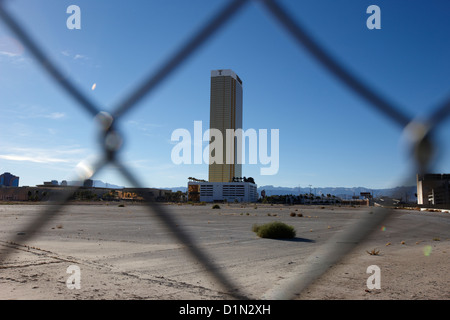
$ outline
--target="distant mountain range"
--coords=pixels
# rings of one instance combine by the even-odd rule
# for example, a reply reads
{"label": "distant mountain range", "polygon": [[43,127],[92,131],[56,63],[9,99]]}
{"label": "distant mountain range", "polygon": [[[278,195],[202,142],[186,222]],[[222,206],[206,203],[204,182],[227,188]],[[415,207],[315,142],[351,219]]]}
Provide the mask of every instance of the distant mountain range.
{"label": "distant mountain range", "polygon": [[[406,201],[415,201],[416,199],[415,193],[417,192],[416,186],[402,186],[393,188],[377,189],[371,189],[363,187],[322,187],[314,188],[304,187],[306,188],[298,187],[276,187],[272,185],[267,185],[263,186],[259,186],[257,189],[259,195],[263,189],[267,196],[276,195],[286,195],[290,194],[295,195],[312,193],[319,196],[322,194],[326,195],[329,194],[345,199],[349,199],[353,196],[359,196],[361,192],[370,192],[375,197],[387,197],[399,199]],[[175,187],[171,188],[165,188],[173,191],[174,192],[179,191],[186,192],[187,188],[185,187]]]}
{"label": "distant mountain range", "polygon": [[[100,180],[93,180],[93,187],[100,188],[122,189],[125,187],[123,186],[119,186],[114,184],[106,183]],[[83,181],[67,181],[67,184],[71,186],[81,186],[83,185]]]}
{"label": "distant mountain range", "polygon": [[370,192],[375,197],[388,197],[401,199],[416,200],[415,194],[417,190],[416,186],[404,186],[392,188],[378,189],[372,189],[364,187],[322,187],[314,188],[304,187],[306,188],[296,187],[292,188],[286,187],[275,187],[271,185],[258,187],[258,192],[265,190],[266,195],[282,195],[291,194],[295,195],[312,193],[319,196],[322,194],[326,195],[329,194],[345,199],[354,196],[359,196],[363,192]]}

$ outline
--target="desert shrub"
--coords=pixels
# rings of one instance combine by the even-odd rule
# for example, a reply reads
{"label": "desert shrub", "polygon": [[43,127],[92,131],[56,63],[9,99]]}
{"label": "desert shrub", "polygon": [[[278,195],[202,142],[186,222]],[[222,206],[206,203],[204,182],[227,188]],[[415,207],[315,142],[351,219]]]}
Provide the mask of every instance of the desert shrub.
{"label": "desert shrub", "polygon": [[272,222],[261,225],[254,224],[252,227],[252,231],[256,233],[259,237],[263,238],[278,239],[286,239],[295,237],[296,233],[294,227],[281,222]]}
{"label": "desert shrub", "polygon": [[212,207],[212,209],[220,209],[220,206],[218,204],[214,204]]}

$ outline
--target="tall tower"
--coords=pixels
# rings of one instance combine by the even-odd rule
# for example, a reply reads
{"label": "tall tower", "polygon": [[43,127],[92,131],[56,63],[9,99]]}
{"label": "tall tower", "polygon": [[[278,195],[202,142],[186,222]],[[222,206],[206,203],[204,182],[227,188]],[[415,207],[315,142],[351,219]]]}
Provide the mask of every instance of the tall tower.
{"label": "tall tower", "polygon": [[[210,112],[210,129],[217,129],[222,133],[223,141],[223,148],[222,152],[223,158],[223,163],[209,163],[209,182],[230,182],[233,177],[242,177],[242,162],[237,157],[237,145],[234,140],[232,141],[227,140],[226,130],[232,128],[233,132],[237,129],[242,129],[243,107],[243,97],[242,82],[235,72],[226,68],[225,70],[211,70],[211,77]],[[227,155],[227,150],[231,151],[233,155]],[[227,158],[235,160],[226,162]]]}

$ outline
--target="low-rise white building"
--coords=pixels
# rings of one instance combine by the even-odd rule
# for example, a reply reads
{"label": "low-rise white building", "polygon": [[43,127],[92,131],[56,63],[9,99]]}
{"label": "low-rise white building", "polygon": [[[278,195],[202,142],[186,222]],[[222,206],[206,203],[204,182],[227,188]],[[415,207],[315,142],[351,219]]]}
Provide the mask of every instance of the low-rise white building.
{"label": "low-rise white building", "polygon": [[256,202],[258,198],[257,189],[257,185],[251,182],[213,182],[191,181],[188,184],[188,201],[215,202],[225,201],[230,202]]}

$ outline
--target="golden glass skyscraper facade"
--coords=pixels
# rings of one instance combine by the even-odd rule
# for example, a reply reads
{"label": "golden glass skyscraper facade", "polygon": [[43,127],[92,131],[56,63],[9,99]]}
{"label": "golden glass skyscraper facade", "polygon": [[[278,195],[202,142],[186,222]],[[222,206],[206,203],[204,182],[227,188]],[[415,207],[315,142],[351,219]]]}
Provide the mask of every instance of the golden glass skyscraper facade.
{"label": "golden glass skyscraper facade", "polygon": [[[242,160],[237,158],[238,154],[236,151],[237,145],[235,138],[227,139],[227,129],[232,129],[234,133],[236,129],[242,129],[243,109],[243,95],[242,82],[235,72],[229,69],[223,70],[211,70],[211,77],[210,108],[210,129],[216,129],[220,131],[223,139],[222,150],[223,159],[222,163],[209,163],[209,182],[228,182],[232,181],[233,177],[242,177]],[[215,150],[212,153],[219,151]]]}

